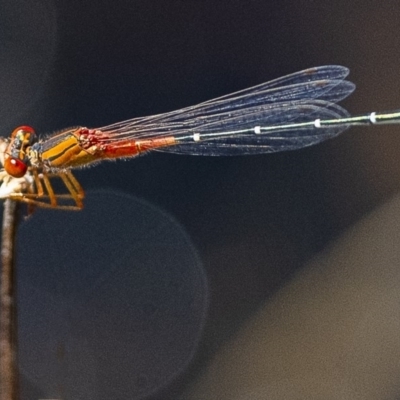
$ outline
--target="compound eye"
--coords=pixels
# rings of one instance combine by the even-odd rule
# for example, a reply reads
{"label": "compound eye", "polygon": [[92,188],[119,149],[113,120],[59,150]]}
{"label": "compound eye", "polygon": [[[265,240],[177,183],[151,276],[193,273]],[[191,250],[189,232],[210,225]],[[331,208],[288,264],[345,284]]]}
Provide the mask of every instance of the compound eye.
{"label": "compound eye", "polygon": [[33,144],[30,142],[34,141],[34,140],[36,136],[35,132],[33,128],[29,126],[21,126],[17,128],[12,132],[11,137],[12,140],[16,140],[21,143],[26,143],[30,145]]}
{"label": "compound eye", "polygon": [[7,173],[11,176],[16,178],[20,178],[24,176],[26,174],[28,166],[22,161],[16,158],[12,157],[8,157],[4,162],[4,167]]}

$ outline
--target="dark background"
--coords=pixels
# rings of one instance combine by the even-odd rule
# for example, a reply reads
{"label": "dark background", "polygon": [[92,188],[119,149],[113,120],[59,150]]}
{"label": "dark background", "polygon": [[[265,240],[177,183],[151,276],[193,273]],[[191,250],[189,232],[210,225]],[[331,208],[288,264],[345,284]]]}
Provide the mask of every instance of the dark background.
{"label": "dark background", "polygon": [[[73,125],[98,127],[129,118],[164,112],[194,104],[305,68],[325,64],[342,64],[352,69],[350,79],[358,85],[355,94],[343,103],[352,113],[391,109],[399,106],[398,74],[400,11],[397,1],[267,1],[263,0],[205,1],[43,1],[35,3],[3,0],[0,20],[1,82],[1,134],[7,137],[15,126],[27,124],[46,134]],[[94,168],[77,171],[76,176],[87,191],[104,188],[124,192],[145,200],[173,216],[189,234],[201,259],[208,279],[210,302],[204,333],[194,360],[184,375],[164,390],[159,398],[174,398],[203,370],[221,344],[235,333],[240,325],[308,260],[355,222],[398,190],[400,140],[395,127],[355,128],[334,140],[295,152],[247,157],[214,158],[153,154],[127,162],[105,163]],[[32,234],[37,235],[47,228],[45,222]],[[135,221],[125,220],[128,227]]]}

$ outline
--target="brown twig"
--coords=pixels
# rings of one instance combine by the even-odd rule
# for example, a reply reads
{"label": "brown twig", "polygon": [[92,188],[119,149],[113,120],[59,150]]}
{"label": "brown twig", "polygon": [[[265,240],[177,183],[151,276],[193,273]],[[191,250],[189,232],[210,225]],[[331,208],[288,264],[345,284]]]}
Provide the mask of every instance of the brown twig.
{"label": "brown twig", "polygon": [[1,271],[0,294],[0,400],[17,400],[18,395],[17,390],[18,375],[17,364],[16,303],[16,292],[14,266],[15,242],[17,226],[17,205],[15,201],[7,199],[4,203],[2,234],[1,255],[2,266]]}

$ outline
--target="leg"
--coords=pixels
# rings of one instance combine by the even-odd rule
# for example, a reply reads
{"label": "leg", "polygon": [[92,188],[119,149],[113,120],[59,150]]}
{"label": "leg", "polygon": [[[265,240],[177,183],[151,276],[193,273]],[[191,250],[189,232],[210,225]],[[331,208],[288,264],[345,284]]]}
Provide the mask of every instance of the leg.
{"label": "leg", "polygon": [[[84,192],[77,180],[70,171],[56,174],[48,174],[44,172],[40,173],[34,169],[31,172],[34,181],[29,185],[26,190],[12,193],[8,196],[14,200],[23,202],[33,206],[37,206],[43,208],[50,208],[64,210],[81,210],[83,207]],[[51,179],[56,177],[60,178],[68,191],[67,193],[59,194],[55,194],[51,183]],[[72,200],[74,204],[60,204],[60,202],[71,202]]]}

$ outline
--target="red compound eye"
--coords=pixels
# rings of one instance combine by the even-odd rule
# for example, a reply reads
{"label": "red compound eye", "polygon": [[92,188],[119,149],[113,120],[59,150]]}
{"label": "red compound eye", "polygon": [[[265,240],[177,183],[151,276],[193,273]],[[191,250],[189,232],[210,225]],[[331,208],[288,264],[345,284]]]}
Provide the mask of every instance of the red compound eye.
{"label": "red compound eye", "polygon": [[4,163],[4,167],[7,173],[12,176],[16,178],[20,178],[24,176],[26,174],[28,166],[22,161],[16,158],[12,157],[8,157],[5,161]]}
{"label": "red compound eye", "polygon": [[29,126],[21,126],[17,128],[12,132],[11,137],[13,138],[18,135],[34,134],[35,132],[33,128]]}

